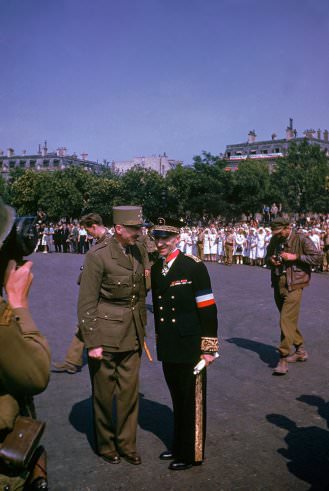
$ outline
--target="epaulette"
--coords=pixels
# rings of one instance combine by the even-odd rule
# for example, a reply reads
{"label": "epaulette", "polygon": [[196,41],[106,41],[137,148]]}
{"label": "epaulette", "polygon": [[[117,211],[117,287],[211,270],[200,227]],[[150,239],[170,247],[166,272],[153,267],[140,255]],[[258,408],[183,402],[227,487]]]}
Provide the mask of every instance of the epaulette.
{"label": "epaulette", "polygon": [[190,258],[194,260],[196,262],[202,262],[202,261],[199,257],[189,254],[185,254],[185,256]]}

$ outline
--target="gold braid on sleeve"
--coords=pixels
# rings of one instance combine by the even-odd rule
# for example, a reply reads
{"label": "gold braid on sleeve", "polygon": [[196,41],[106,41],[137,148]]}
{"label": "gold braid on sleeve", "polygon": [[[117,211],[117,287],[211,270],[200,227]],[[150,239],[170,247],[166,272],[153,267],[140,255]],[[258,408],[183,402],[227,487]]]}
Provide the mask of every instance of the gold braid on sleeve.
{"label": "gold braid on sleeve", "polygon": [[202,337],[201,340],[201,351],[204,352],[210,352],[208,353],[218,352],[219,348],[219,344],[218,339],[217,337]]}

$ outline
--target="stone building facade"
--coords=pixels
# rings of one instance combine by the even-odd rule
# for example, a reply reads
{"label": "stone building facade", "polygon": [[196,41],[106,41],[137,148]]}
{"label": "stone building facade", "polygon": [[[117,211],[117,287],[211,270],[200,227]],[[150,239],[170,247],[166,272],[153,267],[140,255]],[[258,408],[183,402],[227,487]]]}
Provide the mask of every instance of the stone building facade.
{"label": "stone building facade", "polygon": [[286,155],[292,142],[299,144],[306,139],[309,144],[317,144],[329,156],[329,135],[328,130],[316,130],[311,129],[303,131],[303,136],[298,136],[297,130],[293,128],[293,120],[290,118],[289,125],[286,129],[285,138],[279,139],[275,133],[272,134],[270,140],[257,141],[257,136],[255,130],[251,130],[248,135],[248,139],[246,142],[228,145],[226,147],[224,158],[227,162],[227,170],[237,170],[239,162],[247,159],[264,160],[268,162],[270,169],[274,166],[277,159]]}

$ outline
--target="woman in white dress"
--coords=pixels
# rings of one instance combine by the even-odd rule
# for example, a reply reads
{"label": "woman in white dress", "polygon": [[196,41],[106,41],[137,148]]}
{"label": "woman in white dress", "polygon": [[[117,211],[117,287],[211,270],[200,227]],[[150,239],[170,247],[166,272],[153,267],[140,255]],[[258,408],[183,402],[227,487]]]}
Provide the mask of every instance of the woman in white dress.
{"label": "woman in white dress", "polygon": [[243,232],[243,229],[239,229],[235,236],[235,243],[233,255],[234,255],[236,264],[243,264],[243,253],[245,238],[245,236]]}
{"label": "woman in white dress", "polygon": [[218,263],[220,264],[224,262],[224,248],[225,238],[224,229],[220,229],[218,233],[217,242],[217,247]]}
{"label": "woman in white dress", "polygon": [[254,266],[255,264],[256,266],[257,252],[257,240],[256,229],[252,227],[250,230],[248,238],[249,244],[249,253],[250,265]]}
{"label": "woman in white dress", "polygon": [[213,225],[210,230],[210,259],[213,263],[214,262],[216,261],[217,249],[217,231],[215,227]]}
{"label": "woman in white dress", "polygon": [[192,255],[193,242],[192,239],[192,233],[190,229],[186,227],[185,232],[185,254],[190,255]]}
{"label": "woman in white dress", "polygon": [[258,266],[263,266],[264,264],[264,260],[266,251],[265,244],[265,231],[263,227],[259,227],[259,228],[256,235],[257,237],[257,262]]}
{"label": "woman in white dress", "polygon": [[210,232],[209,228],[206,228],[204,231],[204,236],[203,249],[204,259],[205,261],[209,261],[210,259]]}

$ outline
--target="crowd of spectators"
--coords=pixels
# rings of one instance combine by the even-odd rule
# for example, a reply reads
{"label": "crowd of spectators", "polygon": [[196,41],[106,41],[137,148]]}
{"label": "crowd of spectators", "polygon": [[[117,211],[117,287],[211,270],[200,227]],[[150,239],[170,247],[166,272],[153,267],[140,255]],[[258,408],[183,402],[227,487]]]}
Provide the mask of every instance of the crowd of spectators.
{"label": "crowd of spectators", "polygon": [[[263,212],[252,215],[243,214],[239,220],[228,221],[223,217],[218,217],[214,219],[203,217],[195,224],[190,224],[181,228],[181,239],[179,243],[179,249],[186,254],[192,254],[206,261],[229,265],[236,264],[242,264],[254,266],[266,267],[264,260],[266,255],[266,250],[272,235],[270,226],[272,220],[282,213],[280,207],[274,204],[270,207],[264,207]],[[54,252],[83,254],[87,252],[92,245],[94,240],[77,220],[67,221],[63,219],[56,224],[43,222],[38,224],[39,241],[36,251],[46,253]],[[318,271],[329,271],[329,214],[303,213],[284,214],[298,230],[309,236],[319,250],[325,254],[322,266]],[[142,232],[147,235],[147,228]]]}

